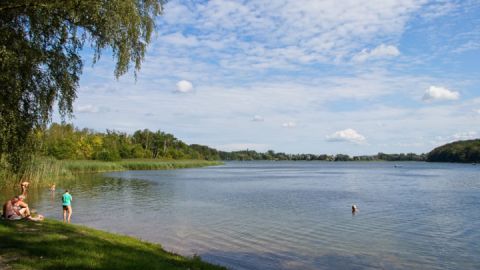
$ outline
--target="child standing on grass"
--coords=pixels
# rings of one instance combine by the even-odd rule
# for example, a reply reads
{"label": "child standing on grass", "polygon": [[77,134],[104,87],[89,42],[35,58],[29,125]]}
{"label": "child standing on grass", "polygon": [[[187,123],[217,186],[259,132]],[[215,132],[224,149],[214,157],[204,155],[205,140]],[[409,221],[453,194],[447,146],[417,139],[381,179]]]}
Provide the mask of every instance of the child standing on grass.
{"label": "child standing on grass", "polygon": [[[73,200],[72,196],[69,194],[69,190],[66,190],[64,194],[62,196],[63,214],[63,222],[69,221],[67,222],[70,223],[71,221],[72,210],[71,203]],[[68,214],[68,219],[67,216],[67,212]]]}

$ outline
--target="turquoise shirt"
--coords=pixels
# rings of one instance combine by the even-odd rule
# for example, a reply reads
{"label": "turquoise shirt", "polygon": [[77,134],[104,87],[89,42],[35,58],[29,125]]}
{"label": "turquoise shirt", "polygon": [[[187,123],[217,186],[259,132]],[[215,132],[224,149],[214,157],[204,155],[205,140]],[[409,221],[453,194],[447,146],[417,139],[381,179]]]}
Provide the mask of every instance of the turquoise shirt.
{"label": "turquoise shirt", "polygon": [[64,194],[63,194],[62,198],[63,206],[67,206],[71,205],[72,197],[70,194],[66,193]]}

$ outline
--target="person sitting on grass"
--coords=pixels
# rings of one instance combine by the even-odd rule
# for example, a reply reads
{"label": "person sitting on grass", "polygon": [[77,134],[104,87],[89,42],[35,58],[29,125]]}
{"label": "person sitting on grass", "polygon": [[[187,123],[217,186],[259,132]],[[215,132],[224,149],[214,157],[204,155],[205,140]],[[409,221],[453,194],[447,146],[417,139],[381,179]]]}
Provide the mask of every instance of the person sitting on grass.
{"label": "person sitting on grass", "polygon": [[24,198],[20,199],[21,196],[16,196],[10,200],[7,201],[3,206],[3,217],[9,220],[19,220],[23,219],[33,221],[41,221],[45,218],[41,215],[36,216],[38,217],[33,217],[30,215],[30,211],[27,204],[23,201]]}
{"label": "person sitting on grass", "polygon": [[17,202],[14,205],[23,217],[29,217],[31,214],[30,209],[27,203],[24,202],[25,198],[25,196],[23,195],[19,195],[18,198]]}
{"label": "person sitting on grass", "polygon": [[19,200],[18,196],[15,196],[15,197],[7,201],[3,206],[3,217],[9,220],[18,220],[22,219],[22,215],[19,210],[15,205],[18,201]]}

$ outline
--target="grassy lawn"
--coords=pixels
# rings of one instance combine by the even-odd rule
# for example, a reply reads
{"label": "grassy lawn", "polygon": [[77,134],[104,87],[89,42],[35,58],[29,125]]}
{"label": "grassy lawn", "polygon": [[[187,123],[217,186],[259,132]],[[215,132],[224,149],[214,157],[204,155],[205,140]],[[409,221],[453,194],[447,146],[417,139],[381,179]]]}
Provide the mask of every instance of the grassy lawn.
{"label": "grassy lawn", "polygon": [[175,269],[225,269],[225,268],[202,262],[199,257],[189,258],[167,252],[162,249],[160,245],[144,242],[134,238],[100,231],[77,225],[66,225],[60,222],[52,220],[47,220],[38,223],[23,221],[10,221],[0,220],[0,269],[160,269],[164,270]]}

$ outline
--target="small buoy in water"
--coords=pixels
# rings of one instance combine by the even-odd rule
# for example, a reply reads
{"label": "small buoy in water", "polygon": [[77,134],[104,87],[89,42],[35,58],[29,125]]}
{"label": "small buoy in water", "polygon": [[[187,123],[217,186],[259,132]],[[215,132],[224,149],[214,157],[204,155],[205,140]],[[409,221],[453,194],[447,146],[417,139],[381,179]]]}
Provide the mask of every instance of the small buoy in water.
{"label": "small buoy in water", "polygon": [[352,206],[352,213],[356,213],[358,210],[357,206],[354,204]]}

